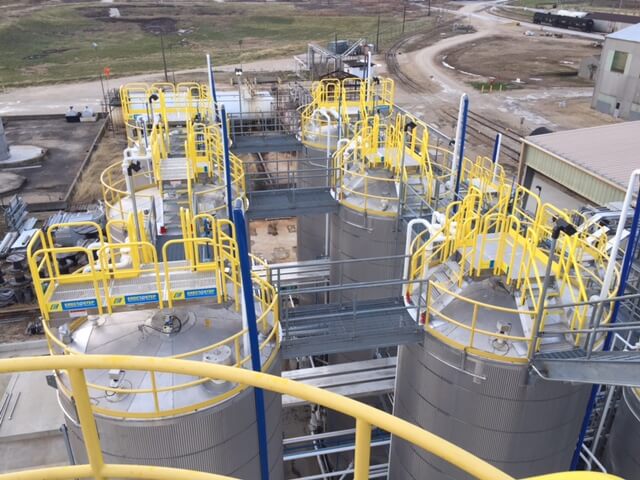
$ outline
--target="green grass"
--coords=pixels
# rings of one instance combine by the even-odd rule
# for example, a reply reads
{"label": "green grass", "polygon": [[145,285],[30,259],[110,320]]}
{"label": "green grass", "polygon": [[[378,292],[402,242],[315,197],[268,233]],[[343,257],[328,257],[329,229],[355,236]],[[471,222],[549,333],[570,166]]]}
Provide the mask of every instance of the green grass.
{"label": "green grass", "polygon": [[[0,17],[0,86],[10,86],[96,78],[105,66],[110,67],[113,76],[118,76],[162,70],[162,62],[159,36],[144,25],[162,18],[175,20],[175,29],[164,35],[168,67],[173,70],[203,66],[205,53],[211,53],[215,64],[219,65],[306,52],[306,44],[311,41],[326,43],[335,37],[356,39],[365,35],[374,42],[377,28],[377,16],[359,14],[341,15],[335,11],[318,9],[306,10],[290,4],[220,3],[187,4],[176,6],[139,2],[120,5],[89,2],[61,5],[48,5],[32,10],[26,10],[19,15]],[[381,22],[381,44],[388,43],[400,33],[401,18],[385,15]],[[114,7],[120,8],[121,19],[108,19],[108,9]],[[424,19],[408,23],[415,30],[430,20]]]}

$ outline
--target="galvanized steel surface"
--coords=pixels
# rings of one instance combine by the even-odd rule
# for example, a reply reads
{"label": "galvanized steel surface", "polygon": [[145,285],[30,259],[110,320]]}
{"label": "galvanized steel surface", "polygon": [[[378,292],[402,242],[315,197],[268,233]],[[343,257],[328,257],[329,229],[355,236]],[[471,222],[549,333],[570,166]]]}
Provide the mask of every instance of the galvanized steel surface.
{"label": "galvanized steel surface", "polygon": [[[198,470],[244,478],[260,478],[260,468],[253,388],[248,388],[223,403],[191,414],[160,420],[121,420],[95,416],[104,456],[106,462],[115,463],[155,465]],[[269,460],[271,479],[283,479],[282,451],[281,395],[265,391]],[[87,462],[80,430],[75,419],[75,408],[64,395],[59,395],[64,410],[76,463]],[[280,359],[276,360],[268,373],[280,375]]]}
{"label": "galvanized steel surface", "polygon": [[624,388],[623,393],[609,436],[605,452],[605,464],[610,472],[627,479],[633,479],[640,478],[640,401],[639,394],[630,388]]}
{"label": "galvanized steel surface", "polygon": [[[468,356],[427,334],[423,345],[401,346],[399,355],[394,414],[433,432],[462,447],[518,478],[564,470],[570,462],[583,416],[590,387],[543,381],[530,376],[526,365],[507,364]],[[394,439],[392,443],[389,478],[395,480],[428,478],[432,480],[469,479],[468,475],[422,451],[418,451],[402,440]]]}

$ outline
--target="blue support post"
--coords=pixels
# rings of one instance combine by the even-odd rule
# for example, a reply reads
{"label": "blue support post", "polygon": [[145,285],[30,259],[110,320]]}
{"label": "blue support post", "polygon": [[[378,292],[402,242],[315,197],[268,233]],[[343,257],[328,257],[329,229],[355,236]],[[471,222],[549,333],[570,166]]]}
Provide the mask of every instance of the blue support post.
{"label": "blue support post", "polygon": [[214,104],[215,117],[215,121],[218,122],[220,118],[217,101],[217,95],[214,74],[213,67],[211,63],[210,55],[207,55],[207,62],[208,74],[209,88],[210,88]]}
{"label": "blue support post", "polygon": [[463,102],[462,120],[461,129],[461,133],[459,137],[458,155],[458,159],[456,173],[456,177],[454,194],[454,200],[458,200],[459,190],[460,186],[460,182],[461,170],[464,157],[464,153],[466,134],[467,124],[468,120],[469,100],[467,96],[465,95]]}
{"label": "blue support post", "polygon": [[[233,210],[233,220],[235,225],[236,239],[238,245],[242,284],[242,291],[250,344],[252,369],[257,372],[261,372],[261,362],[258,336],[257,319],[253,294],[253,285],[251,275],[251,263],[249,257],[246,223],[241,200],[237,200],[237,206]],[[257,423],[261,476],[261,480],[269,480],[269,472],[267,438],[265,406],[263,389],[254,388],[255,408]]]}
{"label": "blue support post", "polygon": [[221,109],[221,115],[224,157],[224,165],[225,185],[228,214],[228,218],[233,221],[234,216],[233,213],[232,181],[228,133],[227,118],[225,107],[224,104]]}
{"label": "blue support post", "polygon": [[499,132],[498,134],[497,132],[492,155],[492,162],[497,165],[498,161],[501,147],[502,140],[502,136]]}
{"label": "blue support post", "polygon": [[[640,191],[636,202],[630,235],[628,239],[628,246],[623,261],[623,266],[620,278],[620,283],[615,296],[621,296],[625,294],[626,287],[638,241],[638,226],[640,223]],[[591,418],[595,404],[599,385],[594,385],[591,390],[586,412],[583,421],[576,449],[571,462],[570,470],[576,470],[579,463],[581,449]],[[615,301],[611,317],[610,324],[616,323],[619,309],[620,301]],[[610,350],[613,339],[613,333],[609,331],[602,349],[605,351]],[[609,261],[615,261],[614,258]]]}

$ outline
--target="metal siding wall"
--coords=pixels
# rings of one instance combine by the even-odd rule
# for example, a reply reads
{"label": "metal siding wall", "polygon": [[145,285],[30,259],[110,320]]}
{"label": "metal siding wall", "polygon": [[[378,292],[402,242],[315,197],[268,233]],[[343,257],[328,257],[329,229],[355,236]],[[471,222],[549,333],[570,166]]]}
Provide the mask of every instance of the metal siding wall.
{"label": "metal siding wall", "polygon": [[640,478],[640,399],[629,388],[625,388],[614,420],[605,451],[605,464],[611,473],[615,474],[627,479],[635,479]]}
{"label": "metal siding wall", "polygon": [[524,154],[524,160],[526,165],[559,183],[574,191],[579,195],[601,206],[614,201],[621,201],[624,196],[624,192],[569,164],[561,161],[554,157],[530,145],[525,145]]}
{"label": "metal siding wall", "polygon": [[[249,388],[219,405],[192,414],[161,420],[139,421],[120,421],[112,418],[96,417],[105,462],[166,466],[211,472],[243,478],[260,478],[260,469],[253,390]],[[280,395],[265,391],[269,460],[271,479],[276,480],[283,479],[281,400]],[[74,456],[78,463],[87,461],[80,429],[67,419]],[[269,373],[280,375],[280,362],[277,358]],[[61,395],[62,402],[67,412],[74,412],[74,407]]]}
{"label": "metal siding wall", "polygon": [[[461,352],[445,345],[431,336],[426,334],[424,345],[403,346],[400,350],[394,414],[420,426],[466,449],[518,478],[563,470],[568,467],[580,426],[589,391],[588,386],[575,386],[530,378],[527,366],[495,362],[469,357],[465,360]],[[470,477],[431,455],[394,438],[392,442],[390,476],[393,480],[428,478],[432,480],[456,479],[466,480]],[[443,362],[460,366],[465,361],[467,370],[487,378],[476,382],[472,376],[454,369]]]}

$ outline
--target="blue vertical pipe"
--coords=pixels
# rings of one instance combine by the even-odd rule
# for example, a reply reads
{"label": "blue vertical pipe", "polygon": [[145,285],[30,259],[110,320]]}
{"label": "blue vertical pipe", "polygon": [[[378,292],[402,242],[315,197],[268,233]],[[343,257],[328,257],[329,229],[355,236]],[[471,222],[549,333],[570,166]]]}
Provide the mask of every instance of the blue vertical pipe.
{"label": "blue vertical pipe", "polygon": [[229,145],[228,131],[226,110],[224,105],[222,105],[221,112],[221,116],[224,156],[224,166],[225,184],[228,215],[229,220],[233,220],[233,205],[231,173],[231,169]]}
{"label": "blue vertical pipe", "polygon": [[[623,261],[623,266],[620,278],[620,283],[616,293],[616,297],[624,295],[634,256],[638,241],[637,234],[640,221],[640,191],[639,191],[632,221],[632,225],[627,248]],[[599,385],[594,385],[591,390],[586,412],[583,421],[577,445],[572,460],[570,470],[576,470],[579,463],[581,449],[591,418],[595,404]],[[615,301],[610,322],[612,324],[616,322],[619,309],[620,301]],[[606,351],[610,349],[613,339],[613,334],[609,331],[602,350]],[[615,261],[614,258],[609,261]]]}
{"label": "blue vertical pipe", "polygon": [[462,124],[462,129],[460,137],[460,144],[458,150],[459,154],[456,175],[455,189],[455,193],[454,200],[458,200],[460,184],[461,170],[464,157],[464,151],[468,118],[469,100],[466,96],[463,101]]}
{"label": "blue vertical pipe", "polygon": [[500,148],[502,141],[502,136],[499,132],[498,134],[497,132],[492,155],[492,161],[494,164],[498,163],[498,159],[500,152]]}
{"label": "blue vertical pipe", "polygon": [[[239,205],[233,208],[233,220],[235,225],[236,239],[238,246],[242,283],[242,290],[250,344],[252,369],[257,372],[261,372],[261,363],[257,324],[257,319],[253,294],[253,285],[251,275],[251,263],[249,257],[246,223],[241,200],[237,200]],[[255,410],[257,422],[258,438],[261,476],[261,480],[269,480],[269,472],[267,438],[265,406],[263,389],[254,388]]]}

